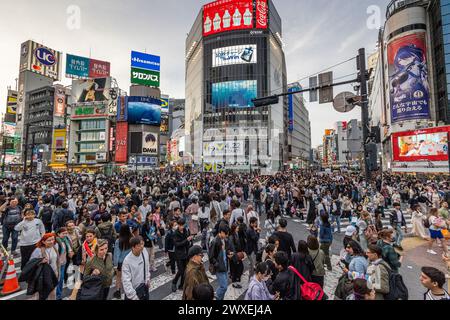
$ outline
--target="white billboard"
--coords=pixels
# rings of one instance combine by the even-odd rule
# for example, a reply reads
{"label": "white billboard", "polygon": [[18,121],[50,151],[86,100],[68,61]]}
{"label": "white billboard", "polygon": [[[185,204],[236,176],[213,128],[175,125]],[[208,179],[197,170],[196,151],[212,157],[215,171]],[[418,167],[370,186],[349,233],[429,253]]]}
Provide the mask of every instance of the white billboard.
{"label": "white billboard", "polygon": [[224,156],[244,156],[244,141],[224,141],[220,142],[214,141],[216,142],[204,142],[203,147],[203,154],[205,157]]}
{"label": "white billboard", "polygon": [[142,142],[142,154],[145,155],[157,155],[158,153],[158,149],[159,143],[158,134],[152,133],[144,132],[142,136],[143,141]]}
{"label": "white billboard", "polygon": [[240,64],[252,64],[257,63],[257,45],[241,45],[239,46],[234,46],[219,48],[213,50],[212,59],[212,66],[215,67]]}

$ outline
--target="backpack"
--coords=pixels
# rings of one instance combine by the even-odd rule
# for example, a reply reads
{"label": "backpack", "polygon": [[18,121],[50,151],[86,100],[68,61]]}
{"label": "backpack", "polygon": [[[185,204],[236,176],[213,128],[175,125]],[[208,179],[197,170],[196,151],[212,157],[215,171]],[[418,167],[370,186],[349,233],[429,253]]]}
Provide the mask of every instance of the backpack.
{"label": "backpack", "polygon": [[47,225],[52,223],[53,209],[52,210],[51,206],[44,206],[42,210],[41,217],[41,219],[44,225]]}
{"label": "backpack", "polygon": [[431,226],[428,216],[427,218],[423,220],[423,224],[426,229],[429,229]]}
{"label": "backpack", "polygon": [[257,251],[256,256],[256,261],[257,263],[261,263],[262,261],[263,254],[265,250],[265,248],[261,248],[261,249]]}
{"label": "backpack", "polygon": [[113,230],[114,226],[110,225],[112,226],[105,232],[105,229],[98,229],[100,234],[100,239],[103,239],[108,241],[108,252],[111,253],[113,252],[114,248],[115,240],[113,236]]}
{"label": "backpack", "polygon": [[323,290],[320,285],[315,283],[309,282],[307,282],[305,278],[301,275],[297,269],[292,266],[289,266],[289,270],[293,272],[303,281],[303,285],[301,285],[301,296],[302,300],[311,301],[319,301],[324,299],[325,294]]}
{"label": "backpack", "polygon": [[77,300],[84,301],[97,300],[102,300],[103,296],[102,276],[85,275],[80,289],[77,295]]}
{"label": "backpack", "polygon": [[22,220],[21,215],[21,211],[22,211],[20,207],[16,207],[15,210],[16,213],[15,214],[11,214],[11,208],[8,208],[5,213],[5,218],[4,216],[3,224],[9,227],[13,227],[19,223]]}
{"label": "backpack", "polygon": [[408,290],[404,282],[402,277],[399,273],[395,273],[389,268],[385,265],[384,265],[389,275],[389,289],[390,289],[388,294],[384,295],[384,299],[387,300],[408,300],[409,294]]}

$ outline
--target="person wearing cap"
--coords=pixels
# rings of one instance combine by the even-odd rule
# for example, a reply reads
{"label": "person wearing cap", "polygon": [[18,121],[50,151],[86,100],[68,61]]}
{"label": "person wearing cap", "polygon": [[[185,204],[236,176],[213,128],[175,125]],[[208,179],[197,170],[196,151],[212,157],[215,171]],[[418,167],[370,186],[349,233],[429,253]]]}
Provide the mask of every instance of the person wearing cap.
{"label": "person wearing cap", "polygon": [[346,229],[343,241],[344,247],[344,248],[347,247],[348,243],[353,240],[356,241],[357,229],[353,226],[351,225],[346,228]]}
{"label": "person wearing cap", "polygon": [[206,271],[203,265],[203,249],[199,246],[194,246],[189,249],[188,256],[189,261],[186,268],[184,285],[183,286],[183,295],[182,300],[193,300],[193,291],[196,286],[203,284],[209,284],[209,280],[207,276]]}

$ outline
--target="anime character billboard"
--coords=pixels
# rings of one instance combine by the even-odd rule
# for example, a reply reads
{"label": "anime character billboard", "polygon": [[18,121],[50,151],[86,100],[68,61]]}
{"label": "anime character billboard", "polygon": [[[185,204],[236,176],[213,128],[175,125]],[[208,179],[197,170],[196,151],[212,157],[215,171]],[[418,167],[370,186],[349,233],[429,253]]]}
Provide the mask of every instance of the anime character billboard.
{"label": "anime character billboard", "polygon": [[408,120],[430,119],[430,90],[428,78],[428,74],[425,33],[418,33],[405,36],[391,42],[388,46],[389,81],[390,89],[391,114],[393,123]]}

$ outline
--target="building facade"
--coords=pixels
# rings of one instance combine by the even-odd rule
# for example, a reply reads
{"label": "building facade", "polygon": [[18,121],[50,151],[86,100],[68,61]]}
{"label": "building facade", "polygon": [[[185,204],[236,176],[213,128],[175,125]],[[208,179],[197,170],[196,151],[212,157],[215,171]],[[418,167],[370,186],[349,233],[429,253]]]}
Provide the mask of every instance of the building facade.
{"label": "building facade", "polygon": [[[302,94],[297,94],[288,96],[288,115],[289,119],[288,136],[288,140],[289,156],[288,161],[297,164],[299,168],[308,168],[311,160],[311,124],[309,120],[309,113],[306,107],[306,102]],[[299,83],[295,83],[288,86],[288,91],[294,91],[300,89],[301,87]]]}
{"label": "building facade", "polygon": [[227,170],[239,171],[258,170],[272,172],[282,170],[288,155],[288,121],[287,98],[281,99],[278,104],[257,109],[253,107],[251,99],[287,91],[286,65],[282,42],[282,27],[281,20],[272,1],[262,0],[252,0],[240,1],[228,0],[215,2],[204,6],[197,17],[186,41],[186,110],[185,114],[186,150],[192,156],[195,166],[218,166]]}

